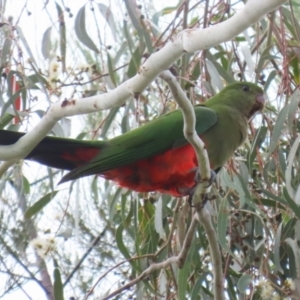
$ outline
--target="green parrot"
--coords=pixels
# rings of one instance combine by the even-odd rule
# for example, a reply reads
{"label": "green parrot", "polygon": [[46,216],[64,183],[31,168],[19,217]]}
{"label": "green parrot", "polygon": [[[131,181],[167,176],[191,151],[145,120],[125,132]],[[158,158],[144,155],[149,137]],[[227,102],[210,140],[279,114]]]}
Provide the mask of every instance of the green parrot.
{"label": "green parrot", "polygon": [[[30,159],[51,167],[70,171],[59,182],[63,182],[94,174],[99,175],[107,179],[115,181],[119,186],[124,187],[140,192],[158,191],[178,197],[188,195],[194,188],[197,183],[197,169],[198,164],[193,147],[186,140],[183,133],[183,117],[180,109],[166,114],[136,129],[106,141],[89,141],[52,137],[45,137],[25,159]],[[247,136],[248,123],[255,113],[263,109],[265,101],[262,89],[253,83],[245,82],[239,82],[227,86],[219,93],[202,104],[194,106],[196,118],[196,131],[204,142],[207,150],[211,169],[217,172],[234,153],[237,148],[244,142]],[[14,144],[23,134],[0,129],[0,145]]]}

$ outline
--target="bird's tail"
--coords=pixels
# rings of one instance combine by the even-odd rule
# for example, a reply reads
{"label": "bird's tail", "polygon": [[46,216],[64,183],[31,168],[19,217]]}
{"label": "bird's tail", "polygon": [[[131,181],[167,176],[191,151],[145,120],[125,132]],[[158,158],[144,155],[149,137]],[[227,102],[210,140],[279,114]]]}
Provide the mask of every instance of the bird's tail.
{"label": "bird's tail", "polygon": [[[67,170],[71,170],[89,161],[95,157],[106,144],[104,141],[85,141],[73,139],[53,137],[47,136],[24,158],[35,161],[47,166]],[[0,145],[8,145],[13,144],[19,140],[24,134],[24,133],[10,131],[4,130],[0,130]]]}

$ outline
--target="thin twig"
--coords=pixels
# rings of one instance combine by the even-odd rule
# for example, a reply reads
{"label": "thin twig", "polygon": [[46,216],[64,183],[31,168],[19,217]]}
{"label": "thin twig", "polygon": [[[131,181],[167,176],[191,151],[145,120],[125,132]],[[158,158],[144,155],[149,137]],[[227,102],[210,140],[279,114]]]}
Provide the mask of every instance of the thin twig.
{"label": "thin twig", "polygon": [[109,273],[123,264],[127,262],[133,261],[139,259],[147,258],[151,257],[154,258],[157,256],[154,254],[145,254],[147,255],[136,256],[129,259],[124,260],[115,265],[99,277],[93,286],[89,291],[87,295],[86,295],[84,299],[86,300],[92,294],[93,294],[95,288],[103,278],[105,278]]}
{"label": "thin twig", "polygon": [[106,231],[106,226],[99,235],[95,238],[90,246],[84,254],[80,260],[69,275],[65,281],[63,285],[64,288],[68,283],[79,268],[83,262],[87,257],[94,247],[99,241],[101,237],[103,237]]}

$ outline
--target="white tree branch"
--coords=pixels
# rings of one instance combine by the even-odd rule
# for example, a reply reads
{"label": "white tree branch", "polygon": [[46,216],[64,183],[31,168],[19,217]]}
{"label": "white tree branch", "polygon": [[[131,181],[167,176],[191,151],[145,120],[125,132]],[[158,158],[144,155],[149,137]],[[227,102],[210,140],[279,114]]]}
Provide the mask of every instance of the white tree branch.
{"label": "white tree branch", "polygon": [[[200,174],[203,181],[210,179],[210,168],[208,155],[203,142],[197,134],[195,130],[196,120],[193,106],[180,86],[177,81],[176,77],[172,75],[171,71],[165,71],[160,74],[161,78],[165,80],[168,84],[172,93],[172,95],[178,104],[183,113],[184,125],[183,131],[185,137],[190,144],[194,147],[197,157],[199,168]],[[210,187],[206,187],[202,185],[204,189],[203,193],[209,192]]]}
{"label": "white tree branch", "polygon": [[[211,217],[207,209],[203,205],[204,198],[210,189],[210,185],[208,186],[207,182],[210,177],[210,168],[208,155],[203,142],[197,134],[195,130],[196,120],[194,110],[191,103],[175,78],[170,71],[165,71],[160,74],[160,77],[166,81],[171,89],[172,95],[179,105],[182,111],[184,120],[184,129],[183,127],[184,134],[189,143],[194,147],[198,160],[199,170],[202,177],[207,179],[207,181],[199,184],[197,187],[195,196],[193,198],[193,203],[196,208],[198,219],[204,227],[209,242],[214,276],[214,294],[216,300],[224,300],[224,290],[221,254],[217,237],[215,230],[212,224]],[[194,216],[193,222],[191,224],[183,244],[179,257],[179,261],[178,263],[179,267],[183,267],[189,250],[191,242],[195,232],[196,225]]]}
{"label": "white tree branch", "polygon": [[141,67],[138,74],[108,93],[82,99],[65,101],[53,104],[39,123],[16,143],[8,146],[0,146],[0,160],[6,160],[19,159],[26,156],[43,138],[51,129],[57,121],[64,117],[94,112],[122,105],[130,96],[143,91],[160,72],[169,68],[169,66],[186,52],[193,52],[209,48],[230,40],[253,24],[258,21],[267,13],[272,11],[287,1],[285,0],[248,0],[244,8],[226,21],[204,29],[189,29],[182,32],[175,38],[159,51],[151,55]]}

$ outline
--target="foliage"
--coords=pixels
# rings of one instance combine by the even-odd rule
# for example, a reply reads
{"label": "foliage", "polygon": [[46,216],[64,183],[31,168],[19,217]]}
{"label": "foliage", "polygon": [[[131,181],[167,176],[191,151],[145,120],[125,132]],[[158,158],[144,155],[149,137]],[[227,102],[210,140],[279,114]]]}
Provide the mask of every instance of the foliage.
{"label": "foliage", "polygon": [[[300,217],[299,134],[300,32],[299,24],[300,8],[297,1],[290,1],[232,40],[200,53],[186,54],[171,67],[193,104],[201,103],[230,82],[244,80],[260,83],[270,98],[262,116],[258,116],[250,123],[249,140],[224,167],[217,179],[208,204],[222,251],[224,282],[228,299],[283,299],[299,295],[298,284],[300,271],[299,224]],[[54,287],[55,299],[100,299],[136,278],[152,264],[162,262],[178,254],[194,213],[186,200],[153,193],[139,194],[119,188],[103,179],[88,178],[60,186],[56,185],[63,173],[23,161],[10,168],[0,182],[1,202],[0,243],[0,270],[6,275],[1,283],[1,296],[26,287],[27,281],[36,281],[47,296],[47,283]],[[190,0],[169,7],[150,1],[136,7],[128,0],[119,7],[114,1],[104,4],[91,1],[80,7],[72,2],[71,7],[65,7],[63,1],[46,1],[44,8],[31,14],[29,2],[24,1],[21,14],[12,19],[5,11],[6,20],[0,27],[2,83],[0,87],[1,128],[24,131],[30,129],[46,112],[51,102],[68,98],[89,96],[107,92],[137,73],[142,62],[152,53],[163,46],[184,28],[205,28],[230,18],[243,5],[239,0],[235,3]],[[118,295],[116,299],[213,299],[211,259],[205,230],[198,224],[186,262],[180,270],[175,263],[171,267],[158,269]],[[165,83],[156,78],[139,97],[133,97],[124,106],[93,114],[60,120],[51,133],[60,136],[72,136],[81,139],[109,138],[137,127],[177,107]],[[37,14],[50,21],[43,34],[35,37],[40,40],[36,48],[29,33],[19,24],[30,18],[38,18]],[[55,238],[55,245],[39,252],[49,237]]]}

